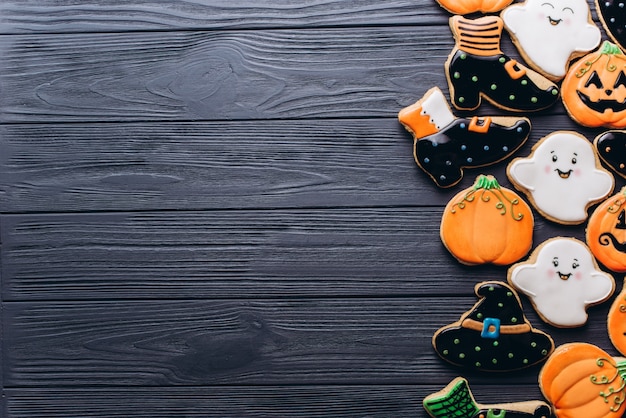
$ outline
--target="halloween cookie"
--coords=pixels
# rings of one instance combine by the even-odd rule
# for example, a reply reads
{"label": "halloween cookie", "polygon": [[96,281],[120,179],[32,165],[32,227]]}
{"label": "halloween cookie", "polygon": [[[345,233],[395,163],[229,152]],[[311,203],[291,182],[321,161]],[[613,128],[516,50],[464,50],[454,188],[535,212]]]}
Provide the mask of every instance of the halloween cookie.
{"label": "halloween cookie", "polygon": [[626,355],[626,281],[622,289],[621,293],[617,296],[608,312],[607,324],[608,332],[611,342],[622,355]]}
{"label": "halloween cookie", "polygon": [[591,143],[584,137],[578,133],[566,131],[557,131],[543,138],[533,146],[531,154],[527,157],[514,159],[507,168],[507,174],[513,185],[527,196],[535,208],[547,219],[563,224],[580,224],[586,220],[588,207],[604,199],[612,192],[614,185],[614,178],[601,164]]}
{"label": "halloween cookie", "polygon": [[493,13],[501,10],[510,4],[514,0],[437,0],[441,7],[453,14],[469,14],[477,12],[486,13]]}
{"label": "halloween cookie", "polygon": [[505,371],[516,370],[536,364],[546,359],[553,349],[554,343],[548,335],[532,327],[524,315],[519,298],[510,286],[501,282],[483,282],[476,285],[474,290],[480,300],[456,322],[439,329],[432,338],[433,345],[438,355],[443,359],[458,366],[487,371]]}
{"label": "halloween cookie", "polygon": [[626,2],[623,0],[596,0],[595,3],[597,13],[604,27],[611,38],[624,49],[626,49]]}
{"label": "halloween cookie", "polygon": [[624,400],[626,396],[626,358],[614,358],[598,347],[587,343],[570,343],[558,347],[544,365],[539,374],[539,385],[546,399],[553,405],[555,414],[558,418],[622,418],[626,412],[626,404]]}
{"label": "halloween cookie", "polygon": [[421,99],[414,104],[401,110],[398,116],[401,123],[414,137],[414,158],[418,166],[427,173],[439,187],[450,187],[458,183],[463,178],[463,169],[485,166],[502,160],[513,154],[527,139],[531,128],[530,121],[526,118],[494,116],[463,118],[456,118],[452,113],[443,94],[439,88],[433,87]]}
{"label": "halloween cookie", "polygon": [[527,0],[522,3],[517,3],[506,8],[501,14],[505,27],[510,34],[514,43],[528,64],[543,75],[553,80],[559,80],[564,77],[571,60],[597,48],[600,43],[601,35],[600,29],[593,23],[588,3],[584,0]]}
{"label": "halloween cookie", "polygon": [[429,415],[434,418],[531,418],[549,418],[553,416],[549,405],[541,401],[532,401],[509,403],[492,404],[490,405],[478,404],[475,400],[470,390],[467,380],[461,377],[458,377],[453,380],[443,389],[426,397],[423,401],[423,405]]}
{"label": "halloween cookie", "polygon": [[562,83],[562,100],[565,107],[572,119],[583,126],[592,127],[602,127],[620,129],[626,127],[626,57],[615,44],[605,41],[599,49],[583,57],[571,66]]}
{"label": "halloween cookie", "polygon": [[626,178],[626,131],[611,130],[598,135],[594,140],[594,145],[602,161],[622,177]]}
{"label": "halloween cookie", "polygon": [[600,270],[588,247],[580,241],[572,238],[555,237],[543,243],[535,249],[527,261],[513,265],[508,272],[508,282],[518,291],[528,296],[534,307],[544,321],[556,327],[576,327],[584,325],[587,321],[587,307],[606,301],[614,292],[615,284],[612,276]]}
{"label": "halloween cookie", "polygon": [[472,187],[462,190],[449,201],[444,210],[440,227],[440,237],[445,247],[459,262],[469,265],[485,264],[508,265],[517,261],[527,254],[531,247],[534,221],[530,207],[512,190],[501,187],[493,176],[479,175]]}
{"label": "halloween cookie", "polygon": [[479,106],[483,97],[496,106],[511,111],[536,111],[551,106],[558,100],[559,92],[558,87],[546,78],[505,55],[500,49],[500,39],[503,26],[503,20],[496,16],[486,16],[476,19],[468,19],[461,16],[452,16],[449,21],[455,40],[455,46],[445,64],[446,74],[453,106],[460,110],[473,110]]}
{"label": "halloween cookie", "polygon": [[606,200],[597,207],[590,216],[586,231],[586,241],[591,251],[598,261],[609,269],[613,271],[622,273],[626,271],[626,187],[623,187],[618,193]]}

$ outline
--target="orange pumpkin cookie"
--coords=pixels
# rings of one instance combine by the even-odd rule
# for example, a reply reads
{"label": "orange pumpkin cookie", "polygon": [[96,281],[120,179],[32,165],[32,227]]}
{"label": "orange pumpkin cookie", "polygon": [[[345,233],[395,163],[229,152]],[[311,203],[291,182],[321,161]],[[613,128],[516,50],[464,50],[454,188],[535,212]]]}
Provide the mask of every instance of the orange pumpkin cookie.
{"label": "orange pumpkin cookie", "polygon": [[618,46],[606,40],[599,49],[583,57],[572,66],[565,77],[562,84],[562,100],[567,111],[573,120],[584,126],[593,127],[622,128],[626,127],[626,57]]}
{"label": "orange pumpkin cookie", "polygon": [[530,207],[512,190],[501,187],[493,176],[479,175],[473,186],[462,191],[452,198],[444,209],[440,227],[440,236],[443,243],[450,253],[463,264],[472,265],[484,264],[509,265],[519,260],[528,253],[532,245],[534,221]]}
{"label": "orange pumpkin cookie", "polygon": [[558,347],[544,365],[539,375],[539,385],[545,397],[555,407],[555,413],[558,418],[622,418],[626,412],[624,401],[626,394],[626,358],[613,358],[603,350],[593,345],[586,343],[570,343]]}
{"label": "orange pumpkin cookie", "polygon": [[510,4],[511,4],[513,0],[437,0],[441,7],[453,14],[468,14],[477,12],[488,13],[492,13],[500,11]]}
{"label": "orange pumpkin cookie", "polygon": [[587,244],[595,257],[598,261],[611,270],[617,272],[626,272],[626,186],[615,195],[606,200],[598,206],[590,216],[586,231],[586,238]]}
{"label": "orange pumpkin cookie", "polygon": [[615,347],[622,355],[626,355],[626,282],[621,292],[617,297],[609,310],[607,323],[608,333],[611,341]]}

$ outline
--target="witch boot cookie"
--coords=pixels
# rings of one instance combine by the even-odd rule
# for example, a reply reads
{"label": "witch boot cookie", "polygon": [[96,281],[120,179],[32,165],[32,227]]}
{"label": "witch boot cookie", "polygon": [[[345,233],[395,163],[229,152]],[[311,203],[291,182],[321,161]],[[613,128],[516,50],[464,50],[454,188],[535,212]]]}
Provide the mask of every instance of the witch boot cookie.
{"label": "witch boot cookie", "polygon": [[504,24],[501,18],[494,16],[486,16],[472,20],[457,15],[450,18],[450,24],[456,44],[445,65],[453,106],[460,110],[473,110],[479,106],[483,97],[498,107],[510,111],[536,111],[552,106],[559,98],[559,88],[551,81],[507,56],[500,49],[500,39]]}
{"label": "witch boot cookie", "polygon": [[439,187],[452,187],[463,178],[463,169],[480,167],[498,162],[510,156],[526,141],[531,129],[530,121],[526,118],[497,116],[489,117],[456,118],[452,113],[440,88],[434,87],[427,92],[422,99],[400,111],[398,116],[401,123],[414,136],[414,157],[418,166],[427,173]]}

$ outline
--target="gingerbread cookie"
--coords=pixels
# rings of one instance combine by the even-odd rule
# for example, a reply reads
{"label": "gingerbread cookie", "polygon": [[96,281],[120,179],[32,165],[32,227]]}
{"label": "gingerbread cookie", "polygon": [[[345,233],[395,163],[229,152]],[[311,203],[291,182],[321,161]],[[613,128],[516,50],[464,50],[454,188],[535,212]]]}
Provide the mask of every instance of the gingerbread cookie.
{"label": "gingerbread cookie", "polygon": [[446,74],[453,106],[460,110],[473,110],[479,106],[483,97],[496,106],[511,111],[535,111],[549,107],[558,100],[559,92],[558,87],[551,81],[507,56],[500,49],[500,39],[503,26],[503,20],[496,16],[486,16],[473,20],[458,16],[449,18],[456,45],[445,63]]}
{"label": "gingerbread cookie", "polygon": [[626,127],[626,57],[615,44],[605,41],[599,49],[583,57],[572,65],[562,83],[562,100],[565,107],[572,119],[583,126],[592,127],[602,127],[620,129]]}
{"label": "gingerbread cookie", "polygon": [[599,135],[594,139],[594,145],[602,161],[622,177],[626,178],[626,131],[611,130]]}
{"label": "gingerbread cookie", "polygon": [[608,332],[611,342],[622,355],[626,355],[626,281],[622,289],[621,293],[617,296],[608,312],[607,324]]}
{"label": "gingerbread cookie", "polygon": [[494,116],[463,118],[456,118],[452,113],[442,92],[437,86],[429,90],[421,99],[414,104],[401,110],[398,117],[403,126],[414,136],[414,158],[418,166],[427,173],[439,187],[450,187],[458,183],[463,178],[463,169],[485,166],[502,160],[513,154],[527,139],[531,128],[530,121],[526,118]]}
{"label": "gingerbread cookie", "polygon": [[598,261],[611,270],[620,273],[626,272],[626,187],[624,187],[618,193],[606,200],[597,207],[590,216],[586,231],[586,241],[591,251]]}
{"label": "gingerbread cookie", "polygon": [[507,168],[507,174],[510,180],[517,189],[525,193],[533,205],[543,216],[552,221],[563,224],[579,224],[587,220],[587,209],[592,205],[604,199],[612,192],[614,185],[613,176],[602,167],[591,143],[584,137],[578,133],[566,131],[557,131],[541,139],[532,149],[531,153],[527,158],[515,158]]}
{"label": "gingerbread cookie", "polygon": [[544,365],[539,374],[539,385],[546,399],[553,405],[555,414],[558,418],[622,418],[626,412],[626,404],[624,400],[626,396],[626,358],[614,358],[598,347],[587,343],[570,343],[558,347]]}
{"label": "gingerbread cookie", "polygon": [[494,404],[490,405],[478,404],[470,390],[467,380],[461,377],[457,377],[448,384],[445,388],[440,391],[427,396],[423,401],[423,405],[428,414],[434,418],[532,418],[549,418],[553,416],[549,405],[541,401],[532,401]]}
{"label": "gingerbread cookie", "polygon": [[601,39],[600,29],[593,23],[588,3],[584,0],[527,0],[508,7],[501,14],[505,27],[510,34],[514,43],[528,64],[543,75],[553,80],[559,80],[565,76],[570,61],[598,47]]}
{"label": "gingerbread cookie", "polygon": [[443,359],[458,366],[487,371],[507,371],[520,369],[544,361],[553,350],[555,344],[548,335],[532,327],[524,315],[519,298],[513,289],[503,282],[483,282],[476,285],[474,290],[480,300],[456,322],[439,329],[432,338],[433,345],[438,355]]}
{"label": "gingerbread cookie", "polygon": [[453,14],[461,14],[459,15],[469,14],[477,12],[486,13],[493,13],[501,10],[510,4],[514,0],[437,0],[441,7]]}
{"label": "gingerbread cookie", "polygon": [[626,1],[622,0],[596,0],[595,3],[597,13],[605,29],[614,42],[620,45],[622,49],[626,49]]}
{"label": "gingerbread cookie", "polygon": [[600,270],[588,247],[580,241],[572,238],[557,237],[548,240],[536,248],[527,261],[513,265],[508,272],[508,282],[517,290],[529,297],[535,309],[544,321],[556,327],[579,327],[587,322],[587,308],[605,301],[613,294],[615,286],[613,277]]}
{"label": "gingerbread cookie", "polygon": [[449,201],[444,210],[440,227],[440,237],[445,247],[459,262],[469,265],[485,264],[508,265],[517,261],[527,254],[531,247],[534,221],[530,207],[512,190],[501,187],[493,176],[479,175],[472,187],[462,190]]}

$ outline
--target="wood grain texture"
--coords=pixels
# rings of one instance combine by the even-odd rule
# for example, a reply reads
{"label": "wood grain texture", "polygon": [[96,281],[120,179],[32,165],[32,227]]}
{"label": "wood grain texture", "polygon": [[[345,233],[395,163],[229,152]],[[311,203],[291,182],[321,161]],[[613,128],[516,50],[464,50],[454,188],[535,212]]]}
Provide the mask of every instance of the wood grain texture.
{"label": "wood grain texture", "polygon": [[[263,300],[240,300],[93,302],[7,303],[4,309],[5,328],[11,335],[4,348],[4,382],[7,387],[120,386],[277,385],[328,384],[426,384],[443,386],[461,372],[441,360],[432,350],[431,337],[438,328],[455,321],[476,302],[476,297],[439,297],[418,298]],[[475,383],[536,385],[537,366],[514,373],[496,374],[463,371],[463,375]],[[594,308],[589,325],[579,330],[549,330],[558,345],[574,335],[586,341],[605,332],[605,323],[599,319],[606,316],[608,305]],[[527,317],[537,328],[546,329],[531,311]],[[593,339],[597,344],[608,349],[611,345],[607,337]]]}
{"label": "wood grain texture", "polygon": [[[397,206],[443,206],[458,190],[470,186],[479,173],[494,174],[503,185],[508,185],[505,169],[510,159],[489,167],[467,170],[461,185],[441,191],[413,161],[413,140],[395,118],[369,119],[285,121],[256,121],[193,123],[63,124],[0,124],[0,212],[49,212],[166,210],[260,208]],[[533,126],[530,139],[514,156],[526,156],[537,140],[555,130],[577,130],[592,140],[599,130],[578,128],[568,116],[530,116]]]}
{"label": "wood grain texture", "polygon": [[[506,280],[506,268],[490,266],[462,266],[447,251],[438,237],[442,208],[403,208],[246,211],[174,212],[6,216],[1,219],[3,300],[48,300],[190,298],[226,298],[272,296],[289,297],[395,295],[420,295],[471,294],[475,282],[483,280]],[[574,229],[554,225],[538,219],[535,231],[535,245],[556,234],[584,239],[582,228]]]}
{"label": "wood grain texture", "polygon": [[97,0],[61,1],[19,0],[7,0],[0,3],[0,33],[108,32],[118,32],[144,30],[217,29],[305,28],[335,26],[408,25],[446,24],[446,17],[434,1],[389,0],[384,2],[373,0],[346,1],[342,0],[303,0],[296,2],[285,0],[232,0],[227,2],[210,0],[109,0],[105,2]]}
{"label": "wood grain texture", "polygon": [[[110,418],[122,416],[126,418],[153,418],[192,417],[205,418],[277,417],[309,418],[315,416],[350,417],[409,417],[424,418],[428,416],[423,409],[421,399],[441,388],[434,385],[381,385],[373,386],[311,385],[297,386],[247,387],[243,386],[225,387],[162,388],[138,389],[134,388],[114,389],[105,388],[89,390],[73,389],[7,389],[6,394],[6,416],[17,418],[42,418],[91,417]],[[534,395],[534,399],[541,399],[538,387],[533,391],[526,386],[514,385],[504,388],[492,385],[471,385],[471,389],[480,403],[498,403],[502,401],[525,401]]]}

